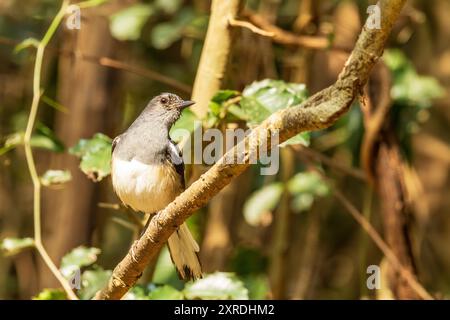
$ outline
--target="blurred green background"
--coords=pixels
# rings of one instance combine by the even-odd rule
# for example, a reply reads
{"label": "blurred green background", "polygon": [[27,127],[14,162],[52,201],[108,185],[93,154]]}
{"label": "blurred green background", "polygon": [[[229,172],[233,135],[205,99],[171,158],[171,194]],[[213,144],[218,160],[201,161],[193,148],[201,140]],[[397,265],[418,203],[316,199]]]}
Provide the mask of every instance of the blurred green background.
{"label": "blurred green background", "polygon": [[[343,299],[415,297],[389,266],[380,251],[334,196],[333,188],[345,194],[383,236],[403,264],[413,272],[428,291],[438,298],[450,298],[450,236],[449,163],[450,26],[448,16],[450,2],[446,0],[408,1],[393,31],[380,66],[374,69],[367,93],[373,108],[389,108],[373,137],[369,128],[375,117],[356,101],[350,111],[328,130],[302,134],[280,149],[281,167],[277,175],[261,176],[258,164],[232,182],[204,208],[189,219],[189,225],[201,247],[200,257],[207,276],[196,283],[185,284],[179,280],[165,248],[126,297],[130,299],[194,299],[198,298],[285,299]],[[42,183],[42,226],[43,242],[51,257],[69,280],[78,267],[81,271],[80,298],[89,299],[100,289],[139,233],[141,215],[122,208],[113,192],[109,175],[110,140],[125,130],[153,96],[163,92],[175,92],[185,99],[190,97],[209,21],[211,2],[205,0],[89,1],[89,7],[81,9],[81,28],[72,30],[67,28],[64,21],[46,49],[41,78],[42,94],[38,117],[31,142]],[[366,9],[374,1],[296,0],[242,0],[238,19],[244,21],[256,17],[290,35],[327,39],[329,45],[319,48],[284,43],[254,33],[247,28],[233,27],[233,39],[221,88],[210,102],[203,124],[205,128],[252,127],[277,110],[294,105],[334,82],[353,47],[367,14]],[[1,0],[0,5],[0,237],[4,254],[0,256],[0,299],[49,299],[66,298],[57,281],[33,248],[33,190],[22,146],[24,133],[32,99],[32,82],[36,51],[32,39],[41,39],[59,9],[60,0]],[[381,265],[382,289],[370,291],[366,285],[368,265]],[[205,164],[187,167],[189,184],[208,168]],[[187,110],[178,126],[191,130],[195,115]]]}

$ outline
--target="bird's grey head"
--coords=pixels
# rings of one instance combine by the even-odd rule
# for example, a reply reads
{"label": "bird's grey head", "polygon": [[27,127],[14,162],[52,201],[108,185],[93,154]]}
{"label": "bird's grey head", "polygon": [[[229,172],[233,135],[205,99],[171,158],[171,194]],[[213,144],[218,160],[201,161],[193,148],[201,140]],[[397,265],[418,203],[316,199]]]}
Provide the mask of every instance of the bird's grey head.
{"label": "bird's grey head", "polygon": [[194,104],[194,101],[184,100],[175,94],[169,93],[162,93],[159,95],[154,97],[149,103],[145,109],[143,113],[150,115],[154,118],[156,118],[170,128],[179,118],[183,109],[190,106]]}

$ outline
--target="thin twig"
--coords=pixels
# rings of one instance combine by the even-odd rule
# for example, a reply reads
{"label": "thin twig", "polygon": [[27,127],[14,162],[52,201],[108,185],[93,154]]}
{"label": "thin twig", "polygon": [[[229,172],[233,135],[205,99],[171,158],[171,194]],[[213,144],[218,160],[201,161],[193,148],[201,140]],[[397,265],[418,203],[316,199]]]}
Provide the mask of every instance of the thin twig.
{"label": "thin twig", "polygon": [[121,209],[121,205],[117,203],[110,203],[100,202],[97,204],[99,208],[103,208],[115,210],[119,210]]}
{"label": "thin twig", "polygon": [[[45,49],[52,52],[57,52],[62,55],[69,56],[73,56],[79,59],[85,60],[89,62],[98,64],[102,66],[124,71],[138,75],[165,84],[185,93],[190,94],[192,90],[192,87],[177,80],[150,69],[128,63],[115,59],[109,57],[88,55],[80,52],[76,52],[69,50],[62,50],[49,46]],[[22,42],[20,41],[0,36],[0,44],[11,46],[15,46]]]}
{"label": "thin twig", "polygon": [[276,34],[273,32],[266,31],[260,28],[247,21],[244,21],[238,20],[232,17],[230,17],[228,21],[231,26],[237,27],[241,27],[246,28],[250,30],[254,33],[265,37],[272,37]]}
{"label": "thin twig", "polygon": [[321,153],[311,148],[300,145],[290,145],[293,149],[310,158],[316,161],[318,161],[325,165],[338,170],[348,175],[360,180],[365,181],[366,179],[366,175],[362,170],[344,165],[337,161],[333,159],[328,157]]}
{"label": "thin twig", "polygon": [[336,199],[340,202],[367,233],[377,246],[383,253],[393,268],[407,281],[410,286],[422,299],[429,300],[435,300],[416,279],[414,275],[402,265],[394,253],[371,224],[350,202],[337,188],[333,188],[333,193]]}
{"label": "thin twig", "polygon": [[84,59],[89,60],[93,60],[104,66],[118,69],[130,72],[168,85],[185,93],[190,94],[192,90],[191,86],[185,84],[173,78],[166,76],[148,68],[144,68],[125,63],[121,61],[106,57],[94,57],[84,56]]}
{"label": "thin twig", "polygon": [[136,225],[125,220],[121,219],[117,217],[113,217],[111,220],[116,223],[134,232],[137,230],[137,226]]}
{"label": "thin twig", "polygon": [[30,112],[24,137],[24,145],[26,160],[33,183],[34,189],[34,207],[33,211],[34,221],[34,239],[36,248],[46,264],[65,290],[68,297],[73,300],[79,300],[75,294],[66,279],[62,275],[56,266],[52,261],[45,249],[42,242],[41,225],[41,210],[40,197],[41,183],[36,168],[30,142],[38,110],[41,93],[40,84],[42,64],[45,48],[49,42],[62,20],[69,2],[68,0],[64,0],[60,9],[51,24],[43,38],[38,45],[34,69],[33,84],[33,98]]}
{"label": "thin twig", "polygon": [[249,21],[249,23],[255,27],[264,31],[272,34],[271,39],[275,42],[286,45],[292,45],[299,46],[312,49],[325,49],[330,47],[330,40],[326,37],[320,36],[316,36],[298,35],[294,33],[284,30],[281,28],[272,24],[272,23],[260,15],[250,11],[251,10],[246,10],[243,14]]}

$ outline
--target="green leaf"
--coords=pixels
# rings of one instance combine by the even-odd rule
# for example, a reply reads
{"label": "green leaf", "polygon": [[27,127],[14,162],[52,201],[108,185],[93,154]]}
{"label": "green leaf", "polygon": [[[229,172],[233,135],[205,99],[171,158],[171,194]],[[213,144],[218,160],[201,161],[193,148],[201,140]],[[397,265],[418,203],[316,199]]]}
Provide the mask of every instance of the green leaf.
{"label": "green leaf", "polygon": [[73,147],[69,149],[70,153],[80,158],[81,158],[80,169],[91,179],[96,182],[100,181],[105,177],[110,174],[111,169],[110,165],[111,159],[111,147],[112,139],[102,133],[97,133],[90,139],[82,139]]}
{"label": "green leaf", "polygon": [[36,300],[67,300],[67,297],[65,292],[61,289],[51,289],[47,288],[42,291],[36,296],[31,299]]}
{"label": "green leaf", "polygon": [[248,299],[248,291],[242,283],[233,273],[217,272],[212,274],[207,275],[203,278],[191,283],[186,284],[186,286],[183,292],[187,299],[212,299],[216,300],[237,299],[242,299],[240,300]]}
{"label": "green leaf", "polygon": [[50,150],[56,152],[62,152],[65,150],[65,146],[63,144],[56,135],[50,128],[39,122],[36,125],[35,134],[31,138],[30,143],[32,147],[37,147]]}
{"label": "green leaf", "polygon": [[172,14],[176,12],[179,8],[182,3],[182,1],[180,0],[156,0],[155,2],[155,6],[163,11],[168,14]]}
{"label": "green leaf", "polygon": [[81,283],[82,287],[79,291],[79,295],[81,299],[87,300],[93,298],[97,291],[98,291],[105,287],[108,281],[112,274],[112,270],[105,270],[100,267],[95,268],[97,269],[92,270],[88,270],[84,271],[81,277]]}
{"label": "green leaf", "polygon": [[194,17],[193,11],[189,9],[182,9],[176,16],[173,21],[165,22],[161,23],[155,26],[152,30],[150,39],[153,46],[157,49],[163,50],[168,48],[175,42],[182,38],[183,34],[183,31],[189,23]]}
{"label": "green leaf", "polygon": [[294,195],[294,198],[292,204],[293,209],[297,212],[305,211],[309,209],[314,201],[315,197],[322,197],[328,195],[330,191],[328,186],[318,173],[313,171],[309,172],[302,172],[297,174],[289,180],[287,186],[290,193]]}
{"label": "green leaf", "polygon": [[432,100],[443,96],[445,92],[443,88],[435,78],[417,75],[413,70],[409,70],[397,78],[391,89],[391,95],[394,100],[417,106],[420,108],[427,108],[431,106]]}
{"label": "green leaf", "polygon": [[14,47],[14,53],[18,53],[26,48],[31,47],[35,47],[36,49],[39,45],[39,40],[38,40],[35,38],[27,38],[22,41]]}
{"label": "green leaf", "polygon": [[225,104],[229,100],[239,95],[239,92],[234,90],[219,90],[212,98],[208,106],[208,113],[206,118],[206,122],[205,127],[210,128],[215,127],[220,121],[226,117],[231,108],[233,111],[232,115],[239,119],[241,116],[245,117],[245,115],[236,104],[231,104],[225,108]]}
{"label": "green leaf", "polygon": [[417,73],[412,63],[411,63],[403,52],[397,49],[391,49],[384,52],[383,59],[393,75],[393,84],[391,90],[391,95],[394,101],[410,105],[414,105],[420,108],[427,108],[431,106],[432,100],[444,96],[445,90],[434,77],[422,76]]}
{"label": "green leaf", "polygon": [[123,298],[123,300],[148,300],[150,299],[148,295],[146,288],[141,285],[135,285],[127,292]]}
{"label": "green leaf", "polygon": [[168,23],[161,23],[154,27],[151,34],[151,42],[154,47],[161,50],[166,49],[172,45],[173,43],[181,38],[181,33],[182,27],[172,23],[166,22]]}
{"label": "green leaf", "polygon": [[280,200],[283,190],[283,184],[278,182],[270,184],[264,186],[260,189],[251,194],[244,204],[243,211],[244,217],[247,223],[253,226],[257,226],[261,225],[266,214],[274,210]]}
{"label": "green leaf", "polygon": [[0,249],[3,251],[6,256],[11,256],[19,253],[28,248],[34,247],[34,239],[28,237],[26,238],[7,238],[3,239],[0,245]]}
{"label": "green leaf", "polygon": [[75,271],[82,268],[93,264],[97,260],[97,256],[100,254],[101,250],[97,248],[91,247],[79,246],[71,251],[62,258],[60,270],[64,277],[69,278],[72,276]]}
{"label": "green leaf", "polygon": [[407,58],[401,50],[395,49],[386,49],[383,54],[383,60],[391,71],[396,72],[401,72],[401,71],[412,67],[411,64]]}
{"label": "green leaf", "polygon": [[41,100],[48,105],[53,108],[61,112],[68,113],[69,110],[64,106],[58,102],[51,98],[45,95],[42,95]]}
{"label": "green leaf", "polygon": [[183,293],[172,287],[168,285],[165,285],[157,287],[148,294],[149,298],[153,300],[182,300],[183,298]]}
{"label": "green leaf", "polygon": [[69,170],[47,170],[41,178],[40,178],[42,185],[46,186],[57,185],[65,183],[71,180],[71,174]]}
{"label": "green leaf", "polygon": [[251,274],[243,278],[244,283],[246,287],[249,291],[249,298],[252,300],[259,300],[266,299],[270,290],[269,283],[267,276],[264,274],[259,274],[255,275]]}
{"label": "green leaf", "polygon": [[240,93],[239,91],[233,90],[220,90],[212,97],[211,101],[221,104],[234,97],[238,96]]}
{"label": "green leaf", "polygon": [[329,188],[326,183],[317,172],[312,171],[310,172],[302,172],[298,173],[288,181],[288,191],[294,194],[306,192],[313,193],[322,196],[326,196],[329,192]]}
{"label": "green leaf", "polygon": [[180,288],[182,284],[178,276],[175,268],[171,259],[167,246],[162,249],[160,254],[156,263],[153,279],[153,282],[157,283],[161,283],[168,284],[172,286]]}
{"label": "green leaf", "polygon": [[300,144],[304,146],[309,146],[310,142],[310,133],[308,132],[302,132],[289,139],[281,144],[280,143],[280,147],[285,147],[291,145],[295,145]]}
{"label": "green leaf", "polygon": [[228,107],[228,113],[234,116],[236,119],[241,120],[248,121],[248,118],[246,113],[236,104],[233,104]]}
{"label": "green leaf", "polygon": [[124,41],[127,40],[135,40],[139,39],[141,32],[143,27],[147,21],[155,12],[154,8],[150,5],[146,4],[136,4],[122,10],[110,17],[110,29],[111,33],[116,39]]}
{"label": "green leaf", "polygon": [[175,122],[170,131],[170,135],[173,141],[177,143],[181,141],[183,137],[178,135],[176,131],[181,129],[186,130],[191,134],[194,130],[196,121],[199,121],[196,115],[189,109],[184,109],[179,120]]}
{"label": "green leaf", "polygon": [[153,283],[151,283],[146,286],[138,285],[134,286],[124,297],[125,300],[181,300],[184,298],[183,293],[171,286],[166,284],[162,285],[156,285]]}
{"label": "green leaf", "polygon": [[245,88],[243,92],[243,96],[240,104],[242,108],[247,115],[249,125],[255,125],[260,123],[273,113],[282,109],[297,105],[305,100],[308,95],[305,84],[288,83],[278,80],[265,79],[265,80],[254,82]]}
{"label": "green leaf", "polygon": [[[30,143],[31,147],[44,149],[56,152],[62,152],[65,148],[61,141],[57,138],[55,134],[52,130],[41,123],[37,123],[35,132],[30,139]],[[1,155],[15,148],[16,147],[24,144],[24,137],[25,135],[23,131],[18,131],[20,132],[13,133],[7,136],[4,145],[0,150],[0,155]]]}
{"label": "green leaf", "polygon": [[299,212],[308,211],[311,207],[314,201],[314,195],[310,193],[302,193],[294,196],[292,200],[291,206],[292,208],[295,212]]}

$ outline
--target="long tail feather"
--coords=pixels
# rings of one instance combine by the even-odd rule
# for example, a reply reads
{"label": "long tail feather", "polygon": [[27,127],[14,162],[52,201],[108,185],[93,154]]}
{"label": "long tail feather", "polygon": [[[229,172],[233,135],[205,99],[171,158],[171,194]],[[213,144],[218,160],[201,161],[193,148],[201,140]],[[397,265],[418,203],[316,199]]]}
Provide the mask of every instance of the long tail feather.
{"label": "long tail feather", "polygon": [[198,257],[199,247],[185,223],[183,223],[179,228],[168,240],[168,245],[171,257],[181,278],[188,280],[194,280],[202,277],[202,272],[200,262]]}

